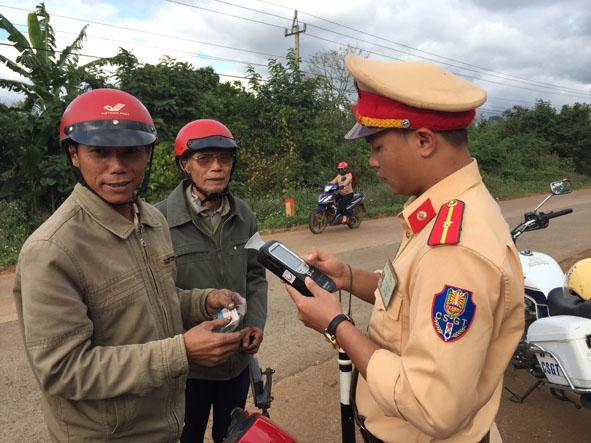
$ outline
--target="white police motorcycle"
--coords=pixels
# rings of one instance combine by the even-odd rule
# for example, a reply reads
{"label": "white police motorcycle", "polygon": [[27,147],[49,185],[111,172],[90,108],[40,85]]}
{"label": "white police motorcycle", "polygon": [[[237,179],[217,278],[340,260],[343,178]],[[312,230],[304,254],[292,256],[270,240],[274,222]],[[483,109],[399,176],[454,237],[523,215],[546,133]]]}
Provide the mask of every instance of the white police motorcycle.
{"label": "white police motorcycle", "polygon": [[[524,275],[525,291],[524,297],[525,309],[525,333],[512,358],[512,365],[518,369],[527,369],[536,379],[533,385],[524,393],[520,395],[505,387],[511,394],[511,401],[523,402],[527,396],[541,385],[547,386],[555,398],[573,403],[577,407],[591,408],[591,301],[587,301],[565,289],[565,275],[557,262],[547,254],[523,249],[519,254]],[[571,213],[571,208],[558,211],[539,212],[539,210],[552,196],[570,193],[572,189],[570,182],[566,179],[551,183],[551,192],[533,211],[524,213],[524,220],[512,230],[512,236],[515,243],[523,233],[548,227],[550,219]],[[574,264],[569,273],[573,272],[578,264]]]}

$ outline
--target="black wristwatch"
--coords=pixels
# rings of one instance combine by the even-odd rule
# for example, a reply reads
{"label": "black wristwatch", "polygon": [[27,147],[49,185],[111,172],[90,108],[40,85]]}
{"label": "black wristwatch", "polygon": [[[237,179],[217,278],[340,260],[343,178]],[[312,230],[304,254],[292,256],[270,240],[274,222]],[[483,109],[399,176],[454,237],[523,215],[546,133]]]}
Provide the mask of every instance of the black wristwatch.
{"label": "black wristwatch", "polygon": [[353,319],[347,315],[341,313],[334,318],[329,324],[327,328],[325,329],[324,334],[327,339],[329,343],[331,343],[336,350],[340,350],[340,347],[336,339],[335,332],[336,334],[336,329],[339,324],[344,321],[348,321],[354,325],[356,324]]}

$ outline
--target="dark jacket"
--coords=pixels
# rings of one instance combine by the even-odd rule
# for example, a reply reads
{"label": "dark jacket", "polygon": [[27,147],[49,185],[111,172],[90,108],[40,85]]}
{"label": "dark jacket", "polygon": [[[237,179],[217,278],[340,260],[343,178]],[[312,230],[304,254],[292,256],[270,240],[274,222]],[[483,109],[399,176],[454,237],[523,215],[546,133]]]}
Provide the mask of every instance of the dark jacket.
{"label": "dark jacket", "polygon": [[[247,300],[247,312],[241,326],[253,326],[264,330],[267,311],[267,291],[268,287],[264,267],[258,263],[256,250],[248,250],[244,247],[249,238],[259,230],[255,215],[247,203],[229,193],[227,197],[231,211],[221,219],[220,248],[202,224],[202,217],[192,209],[186,197],[186,192],[189,182],[185,180],[174,189],[166,200],[155,205],[166,217],[170,227],[177,264],[177,286],[181,288],[202,287],[230,289],[238,293]],[[199,368],[190,371],[189,377],[213,380],[227,380],[238,376],[247,366],[249,362],[248,355],[238,351],[225,363],[213,368]]]}

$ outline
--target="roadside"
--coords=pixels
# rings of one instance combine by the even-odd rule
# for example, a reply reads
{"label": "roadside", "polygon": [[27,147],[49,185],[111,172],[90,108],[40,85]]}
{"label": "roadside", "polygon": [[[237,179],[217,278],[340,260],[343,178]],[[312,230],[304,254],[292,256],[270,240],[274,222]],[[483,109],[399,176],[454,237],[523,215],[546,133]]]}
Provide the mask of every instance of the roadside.
{"label": "roadside", "polygon": [[[311,332],[298,321],[295,309],[277,279],[270,276],[269,319],[265,332],[265,341],[259,356],[259,363],[263,369],[269,366],[277,371],[273,380],[273,395],[275,399],[269,411],[273,421],[287,430],[301,443],[340,443],[340,393],[337,355],[321,335]],[[26,441],[44,443],[49,441],[39,405],[40,397],[39,390],[25,357],[12,298],[12,274],[0,271],[0,347],[2,354],[0,371],[0,442],[13,443]],[[523,404],[510,402],[508,392],[503,392],[497,423],[505,442],[548,442],[563,443],[588,440],[588,422],[591,411],[575,409],[572,405],[555,400],[546,387],[534,391]],[[288,245],[298,254],[303,254],[313,245],[333,253],[352,265],[363,265],[369,269],[381,267],[385,258],[395,250],[395,241],[399,238],[398,225],[387,218],[381,220],[367,220],[356,232],[344,227],[335,227],[320,235],[313,235],[305,229],[263,234],[264,239],[276,238]],[[548,210],[572,206],[576,208],[574,213],[548,230],[534,231],[520,241],[520,249],[542,250],[558,260],[563,270],[567,270],[577,260],[591,256],[591,244],[588,221],[591,214],[591,189],[556,199],[556,204],[547,204]],[[526,210],[534,208],[541,199],[538,195],[528,199],[500,203],[510,226],[514,226]],[[533,379],[526,371],[518,371],[510,367],[505,373],[505,384],[514,391],[522,393],[532,384]],[[368,315],[359,306],[354,305],[355,318],[363,331]],[[246,408],[252,412],[256,411],[250,400]]]}

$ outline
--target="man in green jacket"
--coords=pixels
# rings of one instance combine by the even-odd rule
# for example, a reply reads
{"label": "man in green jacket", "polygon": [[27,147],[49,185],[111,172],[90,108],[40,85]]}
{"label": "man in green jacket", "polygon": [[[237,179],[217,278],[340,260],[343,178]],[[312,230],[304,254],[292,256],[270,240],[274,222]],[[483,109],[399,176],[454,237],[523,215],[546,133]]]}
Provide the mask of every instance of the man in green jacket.
{"label": "man in green jacket", "polygon": [[233,308],[240,300],[238,294],[228,290],[198,289],[178,290],[175,285],[176,264],[169,230],[161,213],[140,199],[139,194],[147,187],[148,167],[157,137],[151,116],[141,102],[127,93],[111,89],[99,89],[84,93],[72,101],[64,113],[61,124],[61,142],[80,181],[60,208],[24,243],[18,261],[13,292],[28,359],[42,392],[42,406],[51,439],[56,442],[116,441],[121,442],[177,442],[181,433],[184,414],[184,389],[189,367],[214,366],[228,359],[243,343],[244,333],[217,333],[228,321],[224,319],[211,320],[221,308]]}
{"label": "man in green jacket", "polygon": [[237,407],[244,408],[249,386],[249,355],[257,352],[262,341],[267,311],[267,284],[264,268],[258,262],[255,251],[243,248],[247,241],[258,229],[255,214],[245,202],[231,194],[228,187],[234,169],[237,144],[226,126],[216,120],[200,119],[187,124],[178,132],[175,143],[175,155],[178,167],[186,174],[186,178],[172,192],[166,200],[155,206],[163,212],[169,224],[178,265],[177,287],[189,288],[200,282],[213,287],[225,287],[238,293],[247,300],[248,309],[238,328],[245,332],[248,342],[227,361],[217,366],[192,370],[187,381],[185,426],[181,438],[182,443],[203,441],[212,405],[213,409],[213,422],[212,435],[215,443],[221,442],[226,436],[232,410]]}

